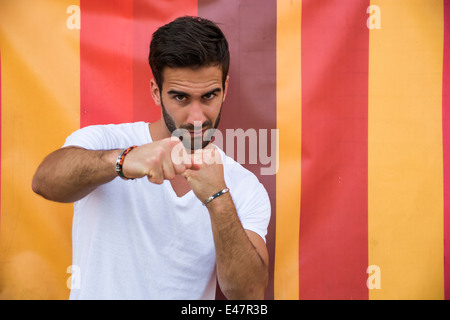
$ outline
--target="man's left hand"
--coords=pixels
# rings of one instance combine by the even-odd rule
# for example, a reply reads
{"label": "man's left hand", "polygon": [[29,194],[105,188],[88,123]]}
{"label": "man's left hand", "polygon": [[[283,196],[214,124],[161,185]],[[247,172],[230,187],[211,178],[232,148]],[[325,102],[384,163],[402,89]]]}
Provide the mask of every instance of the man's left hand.
{"label": "man's left hand", "polygon": [[212,195],[226,188],[226,183],[225,185],[222,160],[220,152],[212,145],[208,145],[207,147],[195,151],[193,155],[191,155],[193,164],[191,169],[187,169],[184,174],[184,175],[198,199],[203,202]]}

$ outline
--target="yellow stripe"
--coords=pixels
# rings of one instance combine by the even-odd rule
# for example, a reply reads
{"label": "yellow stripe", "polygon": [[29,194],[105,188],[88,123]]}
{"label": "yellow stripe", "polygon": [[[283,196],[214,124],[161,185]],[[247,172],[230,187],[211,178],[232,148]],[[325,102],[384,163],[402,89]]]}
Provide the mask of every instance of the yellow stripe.
{"label": "yellow stripe", "polygon": [[70,16],[66,9],[71,5],[79,5],[79,1],[67,0],[56,1],[44,0],[17,0],[0,2],[0,29],[2,97],[1,212],[0,255],[0,299],[66,299],[69,292],[65,282],[70,275],[65,272],[71,263],[71,228],[72,206],[53,203],[40,198],[31,191],[31,179],[38,165],[44,156],[62,145],[66,136],[79,127],[80,102],[79,97],[80,88],[79,45],[79,29],[69,30],[66,25],[66,21]]}
{"label": "yellow stripe", "polygon": [[301,165],[300,161],[301,153],[301,11],[301,0],[294,1],[278,0],[277,5],[277,126],[279,130],[279,169],[276,180],[276,239],[274,285],[274,299],[299,299],[298,253],[300,209]]}
{"label": "yellow stripe", "polygon": [[380,6],[381,28],[370,30],[369,69],[369,265],[377,265],[380,269],[379,278],[381,289],[371,288],[369,292],[369,299],[443,299],[443,189],[442,148],[442,72],[443,50],[443,0],[373,0],[370,4]]}

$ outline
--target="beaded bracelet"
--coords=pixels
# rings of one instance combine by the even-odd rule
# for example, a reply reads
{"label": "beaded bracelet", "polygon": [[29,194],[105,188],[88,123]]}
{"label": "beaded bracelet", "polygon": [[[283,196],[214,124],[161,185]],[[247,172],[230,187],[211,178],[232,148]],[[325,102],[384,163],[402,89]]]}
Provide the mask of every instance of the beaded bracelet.
{"label": "beaded bracelet", "polygon": [[123,150],[119,155],[116,161],[116,172],[122,179],[127,180],[133,180],[135,179],[130,179],[126,177],[125,176],[123,173],[123,165],[125,157],[131,150],[137,147],[138,146],[132,146],[128,148]]}
{"label": "beaded bracelet", "polygon": [[216,198],[228,192],[229,192],[229,188],[226,188],[222,190],[206,199],[204,202],[205,207],[209,202],[210,202]]}

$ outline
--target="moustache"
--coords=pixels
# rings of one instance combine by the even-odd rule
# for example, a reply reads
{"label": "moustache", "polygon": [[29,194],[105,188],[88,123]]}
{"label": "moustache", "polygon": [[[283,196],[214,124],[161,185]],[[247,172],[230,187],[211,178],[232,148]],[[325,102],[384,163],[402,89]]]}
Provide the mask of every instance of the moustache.
{"label": "moustache", "polygon": [[[183,124],[185,125],[181,125],[179,129],[184,129],[190,131],[195,131],[197,128],[197,131],[200,127],[193,124]],[[212,128],[212,121],[208,120],[204,122],[201,127],[202,130],[208,128]]]}

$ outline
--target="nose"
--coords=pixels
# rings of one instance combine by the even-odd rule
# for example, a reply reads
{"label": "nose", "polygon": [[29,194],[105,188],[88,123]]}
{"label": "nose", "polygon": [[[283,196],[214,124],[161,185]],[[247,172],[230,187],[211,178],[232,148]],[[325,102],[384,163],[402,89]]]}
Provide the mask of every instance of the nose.
{"label": "nose", "polygon": [[203,111],[203,108],[200,102],[194,100],[190,105],[189,108],[189,113],[187,121],[190,124],[194,125],[200,123],[204,123],[206,120],[206,118]]}

